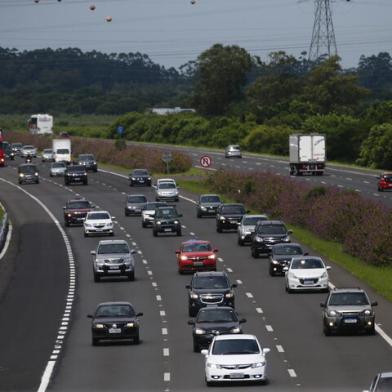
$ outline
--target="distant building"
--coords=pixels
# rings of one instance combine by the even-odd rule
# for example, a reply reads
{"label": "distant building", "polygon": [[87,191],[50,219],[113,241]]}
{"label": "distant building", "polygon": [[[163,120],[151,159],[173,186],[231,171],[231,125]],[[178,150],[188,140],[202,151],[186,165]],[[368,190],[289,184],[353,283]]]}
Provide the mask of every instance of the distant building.
{"label": "distant building", "polygon": [[166,115],[182,113],[196,113],[196,109],[186,108],[174,107],[176,108],[155,108],[151,109],[151,113],[153,113],[159,115]]}

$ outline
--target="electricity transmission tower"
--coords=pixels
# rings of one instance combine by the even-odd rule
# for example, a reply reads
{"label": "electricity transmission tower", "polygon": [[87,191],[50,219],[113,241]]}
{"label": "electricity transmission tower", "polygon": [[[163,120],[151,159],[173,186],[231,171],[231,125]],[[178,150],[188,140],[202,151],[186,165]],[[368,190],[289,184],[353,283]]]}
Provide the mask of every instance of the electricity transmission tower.
{"label": "electricity transmission tower", "polygon": [[333,24],[331,6],[331,0],[315,0],[315,16],[312,35],[312,38],[309,51],[309,60],[314,61],[324,54],[330,57],[337,54],[337,48]]}

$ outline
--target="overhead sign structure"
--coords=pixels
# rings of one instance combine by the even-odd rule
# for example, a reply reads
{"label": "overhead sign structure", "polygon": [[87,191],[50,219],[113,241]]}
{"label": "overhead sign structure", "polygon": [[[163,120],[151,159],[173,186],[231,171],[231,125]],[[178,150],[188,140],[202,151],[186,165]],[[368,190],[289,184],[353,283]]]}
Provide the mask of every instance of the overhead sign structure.
{"label": "overhead sign structure", "polygon": [[207,168],[211,166],[212,162],[212,158],[209,156],[205,155],[200,158],[200,163],[202,167]]}

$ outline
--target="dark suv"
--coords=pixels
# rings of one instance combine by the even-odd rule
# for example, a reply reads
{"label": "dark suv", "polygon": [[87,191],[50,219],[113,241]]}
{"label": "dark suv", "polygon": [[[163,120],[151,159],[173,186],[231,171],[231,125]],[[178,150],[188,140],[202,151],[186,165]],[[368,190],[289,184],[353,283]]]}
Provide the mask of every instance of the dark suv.
{"label": "dark suv", "polygon": [[30,183],[39,183],[39,174],[36,165],[30,164],[22,164],[18,166],[18,180],[19,184]]}
{"label": "dark suv", "polygon": [[360,330],[366,332],[371,335],[375,334],[375,315],[373,307],[377,306],[377,302],[370,302],[369,298],[364,290],[359,288],[343,288],[332,290],[324,303],[319,303],[323,310],[323,325],[324,335],[329,336],[332,332]]}
{"label": "dark suv", "polygon": [[77,199],[73,200],[69,200],[63,208],[64,222],[66,227],[72,224],[81,224],[82,226],[88,212],[92,211],[96,207],[90,201],[83,199]]}
{"label": "dark suv", "polygon": [[72,165],[68,166],[64,174],[64,181],[65,185],[68,185],[74,183],[82,183],[85,185],[89,184],[88,183],[88,179],[86,170],[85,166],[81,165]]}
{"label": "dark suv", "polygon": [[229,306],[234,308],[234,293],[233,288],[235,288],[237,284],[231,284],[226,272],[196,272],[191,280],[191,284],[186,286],[188,290],[188,312],[190,317],[195,317],[197,313],[201,308],[212,305],[219,306]]}
{"label": "dark suv", "polygon": [[97,163],[93,154],[80,154],[78,157],[78,165],[83,165],[86,169],[87,170],[93,170],[91,171],[96,172],[98,171],[98,167]]}
{"label": "dark suv", "polygon": [[246,213],[245,208],[243,204],[222,204],[217,208],[216,223],[216,231],[220,233],[225,229],[228,230],[233,230],[233,229],[237,230],[238,225],[242,218]]}
{"label": "dark suv", "polygon": [[292,258],[297,256],[308,255],[308,253],[303,250],[300,244],[296,243],[282,243],[271,246],[270,261],[269,272],[271,276],[280,275],[284,275],[285,273],[284,268],[289,265]]}
{"label": "dark suv", "polygon": [[251,249],[251,253],[254,258],[256,258],[261,254],[270,254],[272,246],[278,243],[287,243],[291,242],[289,234],[292,234],[291,230],[288,230],[282,221],[272,220],[264,220],[266,221],[261,221],[256,225],[255,230],[252,237]]}
{"label": "dark suv", "polygon": [[134,169],[129,175],[129,185],[132,186],[138,185],[151,186],[152,179],[150,174],[147,169]]}
{"label": "dark suv", "polygon": [[174,206],[166,206],[164,207],[160,207],[155,210],[154,220],[152,224],[153,226],[153,235],[158,237],[158,233],[175,233],[181,237],[182,233],[181,223],[179,219],[183,214],[179,214]]}

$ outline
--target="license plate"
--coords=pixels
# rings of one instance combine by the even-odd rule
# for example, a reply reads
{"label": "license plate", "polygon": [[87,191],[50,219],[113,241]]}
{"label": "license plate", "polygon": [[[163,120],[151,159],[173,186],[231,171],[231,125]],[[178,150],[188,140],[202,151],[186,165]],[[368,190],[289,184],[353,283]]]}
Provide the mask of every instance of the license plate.
{"label": "license plate", "polygon": [[313,281],[314,280],[304,280],[304,285],[310,285],[314,284]]}
{"label": "license plate", "polygon": [[244,378],[244,374],[242,373],[232,373],[231,375],[230,373],[230,378],[233,379],[240,379]]}
{"label": "license plate", "polygon": [[104,230],[101,228],[95,228],[95,231],[100,232]]}
{"label": "license plate", "polygon": [[117,266],[109,266],[109,269],[112,270],[117,270],[120,268]]}
{"label": "license plate", "polygon": [[193,265],[198,267],[199,266],[203,266],[203,262],[194,262]]}
{"label": "license plate", "polygon": [[109,331],[110,334],[117,334],[121,333],[121,329],[119,328],[110,328]]}
{"label": "license plate", "polygon": [[358,320],[354,318],[346,318],[348,319],[344,319],[344,323],[350,324],[354,324],[357,323]]}
{"label": "license plate", "polygon": [[80,181],[81,178],[79,177],[74,177],[74,180],[79,181]]}
{"label": "license plate", "polygon": [[165,232],[170,232],[173,230],[169,228],[165,228],[164,231]]}

